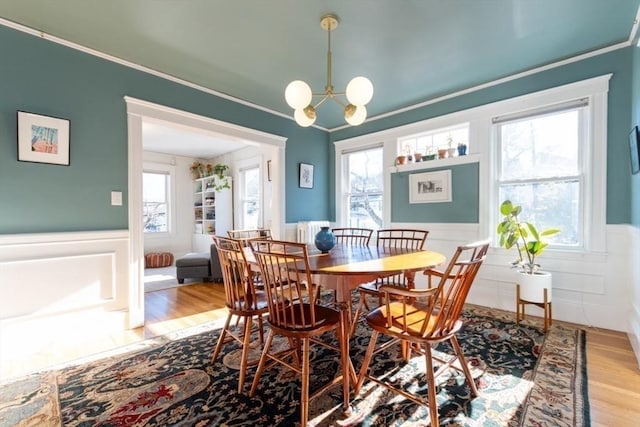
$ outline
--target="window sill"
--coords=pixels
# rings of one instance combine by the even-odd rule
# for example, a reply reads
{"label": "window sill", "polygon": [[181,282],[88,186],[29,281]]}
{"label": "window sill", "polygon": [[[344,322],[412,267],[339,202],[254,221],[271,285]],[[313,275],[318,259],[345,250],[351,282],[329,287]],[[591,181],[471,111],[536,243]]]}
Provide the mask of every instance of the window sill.
{"label": "window sill", "polygon": [[480,159],[480,154],[469,154],[471,155],[459,156],[451,158],[430,160],[414,163],[410,163],[403,165],[396,165],[389,168],[392,173],[399,172],[407,172],[419,170],[425,170],[472,163],[479,163]]}

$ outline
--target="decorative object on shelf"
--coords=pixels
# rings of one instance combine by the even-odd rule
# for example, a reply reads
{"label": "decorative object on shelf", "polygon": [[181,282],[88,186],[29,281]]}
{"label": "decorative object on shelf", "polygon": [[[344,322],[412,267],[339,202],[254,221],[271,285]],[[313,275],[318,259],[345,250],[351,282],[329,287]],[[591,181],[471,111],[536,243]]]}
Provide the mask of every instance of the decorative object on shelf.
{"label": "decorative object on shelf", "polygon": [[[303,127],[308,127],[316,121],[316,109],[328,99],[332,100],[344,107],[344,115],[346,122],[354,126],[364,123],[367,116],[366,104],[370,101],[373,95],[373,84],[365,77],[359,76],[352,79],[348,84],[345,92],[335,92],[332,84],[331,51],[331,31],[337,28],[339,20],[336,14],[325,14],[320,21],[320,25],[328,34],[327,65],[327,83],[323,93],[313,93],[309,85],[301,80],[294,80],[286,87],[285,98],[288,105],[295,110],[294,115],[297,124]],[[348,101],[346,105],[338,99],[336,95],[345,95]],[[311,104],[314,95],[323,97],[315,105]]]}
{"label": "decorative object on shelf", "polygon": [[436,158],[436,154],[428,154],[423,156],[423,160],[429,161],[431,160],[435,160]]}
{"label": "decorative object on shelf", "polygon": [[313,188],[314,172],[314,166],[310,164],[300,163],[299,170],[299,187],[304,188]]}
{"label": "decorative object on shelf", "polygon": [[510,200],[505,200],[500,207],[500,212],[504,217],[498,225],[497,230],[500,246],[509,249],[515,247],[519,257],[512,263],[512,267],[517,269],[517,282],[520,286],[520,298],[529,302],[543,303],[544,295],[544,289],[547,289],[547,301],[551,302],[551,273],[540,271],[540,265],[536,263],[536,258],[541,255],[548,244],[542,238],[560,233],[559,228],[550,228],[540,231],[530,222],[520,222],[518,217],[522,211],[521,206],[513,204]]}
{"label": "decorative object on shelf", "polygon": [[406,156],[402,155],[398,156],[397,156],[395,165],[405,165],[406,163]]}
{"label": "decorative object on shelf", "polygon": [[225,175],[228,170],[229,170],[229,166],[225,164],[216,164],[213,168],[213,170],[218,178],[222,179]]}
{"label": "decorative object on shelf", "polygon": [[421,161],[422,159],[422,153],[418,152],[414,153],[414,160],[416,163]]}
{"label": "decorative object on shelf", "polygon": [[21,111],[17,111],[18,147],[18,160],[20,161],[52,164],[69,166],[70,162],[70,120],[42,115]]}
{"label": "decorative object on shelf", "polygon": [[409,175],[409,201],[411,204],[418,203],[427,203],[452,202],[451,177],[451,169],[431,172],[415,174]]}
{"label": "decorative object on shelf", "polygon": [[449,147],[447,151],[448,153],[447,157],[450,158],[454,158],[457,151],[458,150],[454,147]]}
{"label": "decorative object on shelf", "polygon": [[192,179],[196,180],[196,179],[200,178],[200,171],[201,163],[197,161],[194,161],[190,167],[190,170],[192,175]]}
{"label": "decorative object on shelf", "polygon": [[439,149],[438,152],[438,157],[439,159],[443,159],[447,158],[448,154],[448,149]]}
{"label": "decorative object on shelf", "polygon": [[316,234],[314,242],[317,249],[319,249],[323,253],[328,253],[335,245],[335,237],[329,227],[323,226],[320,231]]}
{"label": "decorative object on shelf", "polygon": [[457,147],[458,155],[458,156],[462,156],[466,155],[467,147],[467,145],[463,143],[459,143]]}

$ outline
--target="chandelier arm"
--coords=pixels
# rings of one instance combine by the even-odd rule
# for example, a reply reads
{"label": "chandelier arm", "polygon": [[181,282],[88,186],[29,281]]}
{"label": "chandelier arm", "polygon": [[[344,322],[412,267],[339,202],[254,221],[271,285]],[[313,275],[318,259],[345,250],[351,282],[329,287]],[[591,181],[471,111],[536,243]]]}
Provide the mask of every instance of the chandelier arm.
{"label": "chandelier arm", "polygon": [[331,97],[329,94],[324,94],[323,98],[316,104],[314,106],[315,109],[321,105],[328,99]]}

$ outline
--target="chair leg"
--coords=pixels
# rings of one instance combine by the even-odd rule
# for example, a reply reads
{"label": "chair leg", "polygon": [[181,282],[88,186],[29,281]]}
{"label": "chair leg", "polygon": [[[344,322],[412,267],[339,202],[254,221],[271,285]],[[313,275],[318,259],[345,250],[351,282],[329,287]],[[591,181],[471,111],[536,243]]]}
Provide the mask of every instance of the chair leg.
{"label": "chair leg", "polygon": [[367,350],[364,357],[362,365],[359,372],[357,382],[354,386],[354,393],[358,394],[363,384],[369,368],[370,363],[372,359],[379,332],[373,330]]}
{"label": "chair leg", "polygon": [[262,373],[265,367],[266,363],[267,355],[270,349],[271,344],[274,337],[274,331],[270,330],[267,337],[260,359],[256,372],[249,395],[250,397],[254,396],[258,386],[260,379]]}
{"label": "chair leg", "polygon": [[430,426],[433,427],[438,427],[439,425],[438,409],[436,395],[436,389],[431,349],[430,345],[426,344],[424,353],[426,365],[426,371],[428,390],[428,403],[431,423]]}
{"label": "chair leg", "polygon": [[225,324],[222,330],[212,357],[211,363],[215,362],[221,350],[225,340],[225,337],[227,333],[232,316],[231,313],[229,313],[226,320]]}
{"label": "chair leg", "polygon": [[244,332],[240,368],[238,386],[238,393],[241,394],[243,389],[246,373],[248,362],[248,354],[251,340],[252,316],[246,316],[244,322]]}
{"label": "chair leg", "polygon": [[354,336],[356,328],[357,328],[357,323],[362,313],[363,306],[366,305],[366,298],[364,293],[360,291],[360,296],[358,304],[355,313],[352,318],[351,325],[350,336]]}
{"label": "chair leg", "polygon": [[465,359],[461,348],[455,336],[453,336],[450,340],[455,351],[459,362],[460,363],[467,381],[471,389],[471,394],[475,397],[479,396],[479,392],[473,378],[470,370]]}
{"label": "chair leg", "polygon": [[309,338],[304,338],[302,341],[302,375],[301,406],[301,426],[307,426],[309,406],[309,391],[310,369],[310,342]]}
{"label": "chair leg", "polygon": [[263,319],[262,315],[258,315],[258,327],[259,339],[259,343],[262,344],[264,343],[264,332]]}

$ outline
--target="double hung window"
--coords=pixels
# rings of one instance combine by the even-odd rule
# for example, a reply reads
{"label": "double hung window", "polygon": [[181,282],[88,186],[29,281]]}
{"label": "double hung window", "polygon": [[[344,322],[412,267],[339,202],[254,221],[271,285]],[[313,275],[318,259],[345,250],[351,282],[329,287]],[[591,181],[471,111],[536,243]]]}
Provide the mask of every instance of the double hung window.
{"label": "double hung window", "polygon": [[551,244],[560,247],[582,247],[584,242],[585,178],[585,161],[586,156],[589,102],[586,98],[527,112],[493,118],[498,145],[497,179],[499,203],[507,199],[523,207],[523,216],[520,220],[534,223],[541,229],[553,227],[560,228],[562,232],[548,239]]}
{"label": "double hung window", "polygon": [[378,229],[382,227],[383,221],[383,185],[384,181],[383,168],[383,147],[379,146],[343,152],[342,157],[342,182],[343,210],[342,215],[345,226],[352,227]]}
{"label": "double hung window", "polygon": [[170,220],[171,216],[170,201],[170,174],[167,172],[157,172],[145,171],[143,174],[143,227],[144,233],[166,233],[170,232]]}

